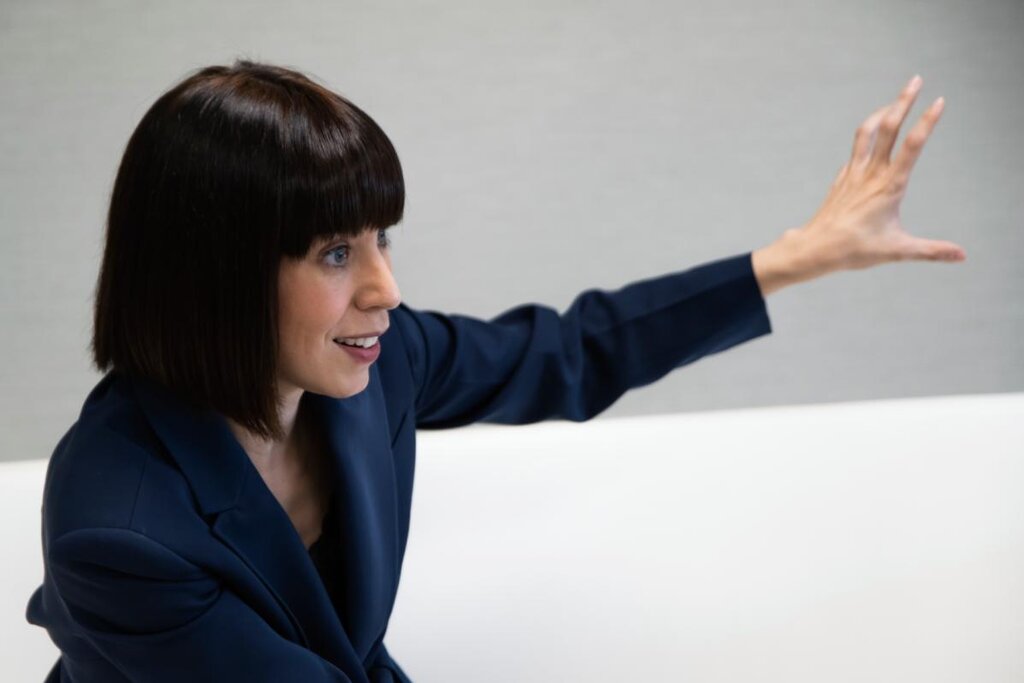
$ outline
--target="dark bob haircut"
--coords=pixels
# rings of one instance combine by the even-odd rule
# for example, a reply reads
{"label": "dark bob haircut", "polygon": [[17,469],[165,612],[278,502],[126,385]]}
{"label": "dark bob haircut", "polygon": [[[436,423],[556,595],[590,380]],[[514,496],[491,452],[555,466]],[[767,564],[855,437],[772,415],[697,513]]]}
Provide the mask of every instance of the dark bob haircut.
{"label": "dark bob haircut", "polygon": [[354,235],[369,229],[385,229],[401,221],[404,205],[404,178],[395,149],[380,127],[356,105],[294,70],[239,59],[233,66],[210,66],[196,71],[161,96],[146,113],[128,141],[114,184],[107,222],[105,248],[96,291],[92,353],[97,367],[155,381],[198,408],[214,410],[261,436],[280,438],[276,384],[278,346],[278,270],[283,257],[303,257],[318,236]]}

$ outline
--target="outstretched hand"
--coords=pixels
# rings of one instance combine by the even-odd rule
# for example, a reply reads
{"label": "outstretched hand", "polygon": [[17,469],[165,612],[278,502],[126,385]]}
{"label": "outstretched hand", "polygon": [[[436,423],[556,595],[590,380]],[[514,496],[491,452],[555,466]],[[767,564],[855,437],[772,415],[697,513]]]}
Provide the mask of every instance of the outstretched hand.
{"label": "outstretched hand", "polygon": [[808,238],[814,237],[830,244],[837,269],[860,269],[891,261],[914,260],[962,261],[965,257],[963,249],[953,242],[916,237],[908,233],[901,224],[899,210],[915,163],[940,118],[944,105],[941,97],[932,103],[909,132],[895,158],[890,158],[898,133],[920,90],[923,80],[916,75],[905,87],[896,101],[875,111],[857,128],[851,158],[841,169],[823,204],[805,228]]}
{"label": "outstretched hand", "polygon": [[937,98],[908,133],[895,159],[891,156],[898,133],[917,96],[923,81],[916,75],[907,84],[896,101],[875,111],[857,128],[851,158],[840,170],[823,203],[810,221],[802,227],[786,230],[780,240],[752,253],[754,272],[765,295],[782,287],[838,270],[861,269],[887,262],[913,260],[957,262],[966,259],[965,251],[954,242],[917,237],[905,231],[898,212],[914,166],[942,113],[945,100]]}

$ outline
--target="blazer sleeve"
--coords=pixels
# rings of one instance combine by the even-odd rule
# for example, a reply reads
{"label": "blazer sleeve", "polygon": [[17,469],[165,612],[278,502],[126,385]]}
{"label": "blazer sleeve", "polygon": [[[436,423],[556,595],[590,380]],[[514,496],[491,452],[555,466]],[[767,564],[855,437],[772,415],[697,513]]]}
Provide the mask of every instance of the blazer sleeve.
{"label": "blazer sleeve", "polygon": [[540,304],[519,305],[487,321],[462,315],[414,310],[402,304],[391,313],[403,335],[415,387],[416,427],[426,429],[457,427],[478,421],[520,425],[551,418],[584,421],[600,413],[628,390],[654,382],[674,369],[772,331],[765,302],[753,272],[751,251],[673,273],[635,282],[614,291],[591,289],[578,295],[563,314]]}
{"label": "blazer sleeve", "polygon": [[280,636],[249,606],[205,572],[166,547],[136,531],[116,528],[81,529],[62,536],[50,544],[48,565],[61,598],[81,632],[126,679],[142,683],[250,681],[254,682],[307,681],[314,683],[350,683],[350,679],[335,666],[304,647]]}

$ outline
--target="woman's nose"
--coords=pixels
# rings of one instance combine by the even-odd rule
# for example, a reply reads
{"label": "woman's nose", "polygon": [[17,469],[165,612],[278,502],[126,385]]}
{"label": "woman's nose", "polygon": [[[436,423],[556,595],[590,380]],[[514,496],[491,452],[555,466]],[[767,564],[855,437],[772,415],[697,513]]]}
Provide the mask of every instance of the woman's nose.
{"label": "woman's nose", "polygon": [[390,259],[383,254],[377,253],[366,266],[365,275],[359,291],[359,307],[365,309],[374,308],[395,309],[401,301],[401,295],[396,281],[391,270]]}

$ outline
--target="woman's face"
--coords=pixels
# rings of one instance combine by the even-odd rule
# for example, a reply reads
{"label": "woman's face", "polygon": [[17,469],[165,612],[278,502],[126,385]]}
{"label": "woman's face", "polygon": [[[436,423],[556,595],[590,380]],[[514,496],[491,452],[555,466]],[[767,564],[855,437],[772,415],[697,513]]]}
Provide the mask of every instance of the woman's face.
{"label": "woman's face", "polygon": [[282,397],[304,390],[337,398],[349,397],[365,389],[369,381],[369,369],[379,352],[379,341],[366,350],[343,345],[341,339],[380,336],[389,326],[388,311],[400,303],[400,293],[391,272],[391,260],[385,230],[368,229],[357,237],[343,237],[314,241],[305,257],[299,259],[283,258],[279,273],[279,334],[278,387]]}

